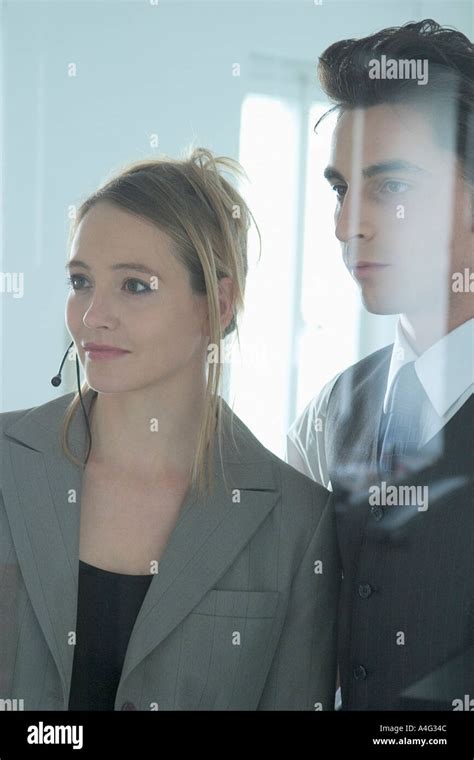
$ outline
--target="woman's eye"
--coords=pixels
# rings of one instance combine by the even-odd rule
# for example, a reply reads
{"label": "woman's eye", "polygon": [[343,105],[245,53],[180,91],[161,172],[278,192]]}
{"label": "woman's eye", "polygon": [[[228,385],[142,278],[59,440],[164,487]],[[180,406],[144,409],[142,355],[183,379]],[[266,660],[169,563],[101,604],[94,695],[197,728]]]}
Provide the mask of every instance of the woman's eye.
{"label": "woman's eye", "polygon": [[66,278],[66,283],[74,290],[80,290],[80,285],[79,288],[76,284],[76,280],[86,280],[83,276],[75,274],[72,274]]}
{"label": "woman's eye", "polygon": [[[139,294],[151,291],[151,287],[145,283],[135,278],[132,278],[125,281],[123,286],[126,291],[131,294]],[[76,291],[84,289],[83,281],[87,281],[86,278],[81,275],[74,274],[67,277],[66,282],[74,291]],[[131,287],[127,286],[131,285]]]}
{"label": "woman's eye", "polygon": [[134,290],[134,289],[128,292],[136,293],[137,294],[147,292],[151,290],[150,286],[137,279],[130,279],[126,281],[126,284],[133,283],[131,284],[137,285],[145,289],[143,290]]}
{"label": "woman's eye", "polygon": [[394,194],[403,193],[407,191],[411,186],[407,183],[402,181],[394,180],[387,180],[382,184],[381,188],[380,188],[382,192],[387,192],[387,194]]}

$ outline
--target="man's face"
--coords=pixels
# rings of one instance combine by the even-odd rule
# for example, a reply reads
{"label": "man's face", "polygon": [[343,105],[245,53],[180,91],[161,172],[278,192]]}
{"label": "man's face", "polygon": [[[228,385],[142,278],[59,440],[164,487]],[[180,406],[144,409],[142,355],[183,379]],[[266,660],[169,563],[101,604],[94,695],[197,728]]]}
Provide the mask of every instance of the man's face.
{"label": "man's face", "polygon": [[437,304],[440,309],[448,309],[452,281],[451,274],[471,265],[473,239],[472,234],[471,198],[468,187],[461,177],[455,152],[439,145],[428,116],[424,111],[403,105],[379,105],[373,107],[342,112],[333,135],[330,164],[324,173],[336,193],[335,234],[341,242],[344,261],[349,271],[360,286],[363,301],[368,311],[381,314],[405,313],[409,315]]}

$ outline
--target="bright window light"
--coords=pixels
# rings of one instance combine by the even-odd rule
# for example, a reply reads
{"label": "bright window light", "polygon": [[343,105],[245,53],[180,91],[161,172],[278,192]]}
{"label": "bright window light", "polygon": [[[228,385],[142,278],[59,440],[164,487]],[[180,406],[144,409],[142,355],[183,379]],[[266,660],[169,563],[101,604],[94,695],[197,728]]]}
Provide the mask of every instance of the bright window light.
{"label": "bright window light", "polygon": [[254,214],[262,236],[262,255],[258,262],[258,237],[253,229],[249,237],[249,269],[244,314],[240,331],[240,352],[237,343],[233,351],[229,384],[229,399],[235,410],[265,446],[281,457],[285,455],[286,433],[295,416],[334,374],[356,360],[359,305],[355,286],[342,263],[339,243],[334,236],[333,217],[335,198],[323,176],[328,154],[331,129],[330,116],[314,135],[313,128],[319,114],[328,109],[327,105],[315,104],[309,110],[295,98],[280,98],[252,93],[245,98],[242,109],[239,159],[248,175],[250,182],[240,188]]}

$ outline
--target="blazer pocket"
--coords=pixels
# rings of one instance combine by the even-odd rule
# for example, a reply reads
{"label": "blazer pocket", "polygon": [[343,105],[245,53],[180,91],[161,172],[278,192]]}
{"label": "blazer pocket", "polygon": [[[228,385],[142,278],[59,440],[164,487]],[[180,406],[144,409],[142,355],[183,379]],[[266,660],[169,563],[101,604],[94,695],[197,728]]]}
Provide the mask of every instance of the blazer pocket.
{"label": "blazer pocket", "polygon": [[264,674],[262,668],[272,635],[280,595],[279,591],[249,591],[218,589],[211,589],[192,610],[183,622],[176,700],[174,710],[209,710],[254,709],[261,691]]}

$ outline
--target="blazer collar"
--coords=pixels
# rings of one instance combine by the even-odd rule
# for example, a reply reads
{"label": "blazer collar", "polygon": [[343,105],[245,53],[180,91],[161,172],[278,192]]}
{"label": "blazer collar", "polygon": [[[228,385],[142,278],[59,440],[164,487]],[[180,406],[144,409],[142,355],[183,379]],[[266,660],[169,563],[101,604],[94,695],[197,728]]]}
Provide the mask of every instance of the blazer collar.
{"label": "blazer collar", "polygon": [[[61,677],[65,700],[69,697],[74,648],[69,642],[76,627],[82,470],[67,458],[61,449],[60,434],[63,417],[75,393],[71,393],[28,411],[6,429],[2,450],[3,496],[18,560],[28,594]],[[275,457],[263,447],[239,418],[234,414],[234,437],[229,436],[230,407],[221,399],[224,428],[222,455],[226,482],[219,465],[217,440],[214,445],[214,489],[211,495],[199,499],[191,489],[184,502],[178,520],[159,563],[158,573],[153,577],[132,631],[124,663],[121,682],[190,612],[226,571],[279,500],[280,492]],[[87,437],[82,410],[80,404],[71,422],[69,444],[74,453],[83,459]],[[85,408],[88,412],[95,392],[90,389],[83,396]]]}

